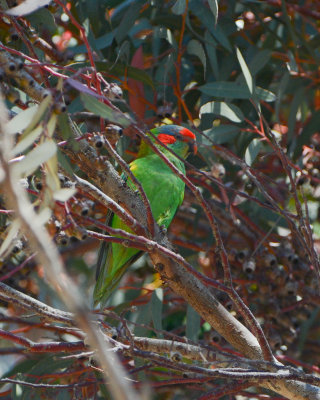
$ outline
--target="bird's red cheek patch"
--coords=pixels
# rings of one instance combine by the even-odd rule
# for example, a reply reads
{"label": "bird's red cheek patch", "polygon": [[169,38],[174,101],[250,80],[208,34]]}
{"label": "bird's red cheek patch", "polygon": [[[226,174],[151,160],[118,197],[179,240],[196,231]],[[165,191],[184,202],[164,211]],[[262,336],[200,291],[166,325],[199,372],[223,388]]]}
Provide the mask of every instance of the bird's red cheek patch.
{"label": "bird's red cheek patch", "polygon": [[176,142],[176,138],[174,136],[165,134],[160,134],[159,133],[158,138],[162,143],[166,145],[175,143]]}

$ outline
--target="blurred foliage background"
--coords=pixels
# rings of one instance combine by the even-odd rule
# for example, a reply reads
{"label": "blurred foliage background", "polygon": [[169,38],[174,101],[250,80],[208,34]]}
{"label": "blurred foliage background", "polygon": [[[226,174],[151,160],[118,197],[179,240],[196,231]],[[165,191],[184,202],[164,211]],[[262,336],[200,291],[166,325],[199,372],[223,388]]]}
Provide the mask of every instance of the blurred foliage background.
{"label": "blurred foliage background", "polygon": [[[320,7],[318,1],[190,0],[167,1],[149,0],[97,0],[55,1],[26,15],[26,4],[1,0],[0,28],[0,84],[11,118],[24,111],[23,119],[15,120],[15,145],[29,138],[17,151],[16,156],[31,153],[34,142],[39,144],[52,139],[58,149],[53,159],[48,146],[47,164],[24,174],[26,188],[36,208],[49,207],[52,211],[47,226],[63,257],[69,272],[91,305],[99,241],[87,237],[86,229],[98,229],[93,221],[104,222],[107,209],[85,193],[60,192],[72,187],[72,172],[84,177],[89,173],[64,150],[66,141],[78,152],[72,128],[95,149],[99,157],[110,157],[102,144],[105,136],[127,163],[136,157],[140,139],[133,127],[120,121],[119,112],[93,102],[88,89],[106,97],[145,132],[161,122],[185,125],[197,135],[198,155],[188,159],[187,173],[214,211],[228,253],[236,290],[260,322],[272,348],[281,359],[315,372],[320,361],[318,308],[320,299],[317,272],[320,229],[319,211],[320,183],[320,91],[319,87]],[[132,267],[108,305],[121,319],[108,318],[107,323],[123,332],[123,317],[137,336],[182,338],[230,352],[232,348],[185,301],[164,286],[145,255]],[[2,376],[33,383],[64,384],[65,388],[29,388],[18,383],[1,387],[0,396],[6,398],[62,398],[110,398],[96,367],[80,350],[66,358],[65,350],[38,354],[2,334],[0,367]],[[1,248],[1,281],[54,307],[64,308],[57,295],[46,283],[42,267],[37,264],[25,238],[12,229],[13,216],[3,203],[6,188],[2,188],[0,217],[2,244],[11,231],[11,241]],[[187,187],[184,202],[167,233],[176,250],[201,272],[217,280],[223,279],[219,257],[206,215]],[[201,383],[188,380],[189,376],[149,363],[145,360],[122,357],[138,388],[146,381],[153,387],[153,399],[197,398],[223,386],[223,381]],[[48,341],[73,342],[77,334],[32,316],[28,318],[19,306],[2,301],[1,329],[40,343]],[[225,294],[216,293],[222,304],[241,321],[236,310]],[[260,398],[260,389],[250,394],[236,386],[234,392],[250,398]],[[4,13],[10,7],[17,7],[14,15]],[[226,389],[216,393],[215,398],[224,397]],[[30,109],[42,101],[42,108]]]}

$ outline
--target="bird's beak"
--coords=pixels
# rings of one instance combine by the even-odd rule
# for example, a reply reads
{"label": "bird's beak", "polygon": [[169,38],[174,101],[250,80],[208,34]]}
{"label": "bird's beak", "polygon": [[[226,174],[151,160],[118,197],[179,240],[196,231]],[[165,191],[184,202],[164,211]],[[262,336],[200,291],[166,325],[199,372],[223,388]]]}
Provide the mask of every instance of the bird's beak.
{"label": "bird's beak", "polygon": [[197,145],[195,140],[190,141],[188,143],[189,147],[189,151],[195,155],[197,154]]}

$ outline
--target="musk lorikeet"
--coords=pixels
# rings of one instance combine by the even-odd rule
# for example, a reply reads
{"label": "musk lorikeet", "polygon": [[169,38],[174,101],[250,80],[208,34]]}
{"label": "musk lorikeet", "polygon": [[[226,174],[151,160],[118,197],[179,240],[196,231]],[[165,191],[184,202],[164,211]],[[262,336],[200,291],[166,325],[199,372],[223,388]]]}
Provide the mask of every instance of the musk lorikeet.
{"label": "musk lorikeet", "polygon": [[[130,169],[141,184],[149,200],[154,218],[159,226],[163,226],[168,228],[178,208],[182,203],[184,196],[185,184],[145,142],[142,142],[140,148],[137,159],[130,163]],[[97,281],[94,292],[94,298],[95,304],[100,302],[103,306],[118,284],[121,278],[130,265],[140,257],[142,253],[141,250],[125,247],[116,243],[111,243],[107,245],[103,243],[100,249],[97,266]],[[191,152],[196,153],[197,149],[195,136],[189,129],[176,125],[164,125],[151,130],[152,134],[156,136],[160,141],[182,158],[185,159]],[[185,164],[170,152],[159,144],[151,137],[155,144],[180,171],[185,175]],[[108,223],[111,227],[127,231],[132,232],[122,221],[117,215],[111,214]],[[126,183],[133,189],[136,188],[129,178]]]}

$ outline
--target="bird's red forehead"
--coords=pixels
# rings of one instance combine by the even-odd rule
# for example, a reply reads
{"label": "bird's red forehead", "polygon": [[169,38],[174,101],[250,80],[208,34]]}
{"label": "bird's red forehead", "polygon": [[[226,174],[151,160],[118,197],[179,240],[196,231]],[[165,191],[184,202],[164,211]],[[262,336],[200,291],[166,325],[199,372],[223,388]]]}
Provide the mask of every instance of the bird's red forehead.
{"label": "bird's red forehead", "polygon": [[186,128],[182,128],[179,133],[183,136],[186,137],[187,137],[194,140],[196,139],[196,137],[191,131]]}

